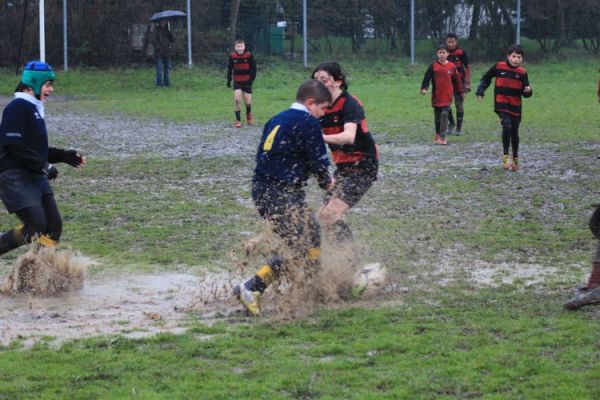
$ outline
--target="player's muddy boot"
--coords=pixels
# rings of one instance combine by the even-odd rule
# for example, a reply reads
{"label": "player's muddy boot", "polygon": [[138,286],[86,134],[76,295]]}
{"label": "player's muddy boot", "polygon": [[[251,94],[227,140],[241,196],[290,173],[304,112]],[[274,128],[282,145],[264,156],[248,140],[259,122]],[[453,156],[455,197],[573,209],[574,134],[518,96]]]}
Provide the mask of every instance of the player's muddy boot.
{"label": "player's muddy boot", "polygon": [[237,128],[241,128],[242,126],[241,121],[237,120],[234,123],[234,127]]}
{"label": "player's muddy boot", "polygon": [[447,137],[448,136],[440,136],[440,140],[439,144],[443,145],[447,145],[448,144]]}
{"label": "player's muddy boot", "polygon": [[247,113],[246,116],[246,120],[248,125],[253,125],[254,121],[253,114],[251,113]]}
{"label": "player's muddy boot", "polygon": [[503,169],[506,170],[510,170],[512,166],[511,165],[509,161],[509,156],[507,155],[503,155],[502,157],[502,161]]}
{"label": "player's muddy boot", "polygon": [[518,171],[519,167],[519,161],[517,157],[513,157],[512,162],[512,171],[514,172]]}
{"label": "player's muddy boot", "polygon": [[261,291],[252,291],[246,287],[247,280],[246,282],[239,284],[234,287],[234,294],[236,297],[242,304],[249,313],[253,315],[260,315],[260,303]]}
{"label": "player's muddy boot", "polygon": [[565,309],[575,310],[580,308],[586,305],[599,304],[600,302],[600,287],[594,289],[583,291],[573,297],[567,301],[564,305]]}
{"label": "player's muddy boot", "polygon": [[441,144],[441,138],[440,134],[436,133],[436,134],[434,138],[434,143],[437,144]]}

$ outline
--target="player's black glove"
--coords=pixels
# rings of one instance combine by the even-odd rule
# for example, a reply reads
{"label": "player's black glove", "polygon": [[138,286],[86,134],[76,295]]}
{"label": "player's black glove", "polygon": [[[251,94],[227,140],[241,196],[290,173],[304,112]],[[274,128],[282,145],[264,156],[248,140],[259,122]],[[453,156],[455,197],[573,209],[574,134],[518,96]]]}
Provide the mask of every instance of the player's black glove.
{"label": "player's black glove", "polygon": [[227,87],[230,88],[231,88],[231,81],[227,81],[226,84]]}
{"label": "player's black glove", "polygon": [[64,162],[74,167],[77,167],[83,164],[84,160],[80,153],[75,150],[66,150],[63,157]]}
{"label": "player's black glove", "polygon": [[42,169],[43,174],[47,176],[49,180],[53,180],[57,178],[58,174],[59,173],[57,168],[52,164],[48,163],[46,163],[44,167]]}

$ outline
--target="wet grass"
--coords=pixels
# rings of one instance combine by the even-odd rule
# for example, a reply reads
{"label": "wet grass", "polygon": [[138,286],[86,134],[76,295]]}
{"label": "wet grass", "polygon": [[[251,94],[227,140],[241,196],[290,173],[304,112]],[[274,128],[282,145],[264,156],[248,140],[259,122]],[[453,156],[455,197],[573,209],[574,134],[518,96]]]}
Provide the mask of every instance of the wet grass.
{"label": "wet grass", "polygon": [[[17,343],[0,352],[0,398],[379,398],[598,399],[598,309],[591,308],[574,314],[563,311],[560,304],[569,296],[569,288],[586,276],[595,244],[586,226],[592,203],[598,202],[598,144],[597,62],[582,60],[572,62],[528,65],[535,97],[526,100],[521,140],[523,170],[515,174],[501,171],[499,125],[491,109],[491,88],[483,103],[467,98],[465,136],[452,138],[448,148],[433,147],[430,99],[417,95],[425,65],[407,68],[394,64],[348,64],[352,92],[362,98],[383,159],[380,180],[348,218],[358,241],[365,246],[364,260],[384,262],[397,284],[408,288],[408,294],[383,296],[396,305],[324,311],[304,320],[292,322],[230,321],[207,327],[194,315],[190,315],[191,332],[180,336],[164,335],[137,341],[113,337],[71,342],[56,350],[42,343],[24,352]],[[224,87],[221,71],[199,67],[174,71],[174,88],[159,91],[152,87],[152,71],[73,71],[59,76],[56,93],[73,99],[48,104],[49,112],[66,120],[54,128],[67,128],[72,112],[94,121],[57,137],[54,143],[76,146],[80,129],[90,163],[79,172],[64,167],[54,187],[65,222],[63,243],[100,260],[99,272],[114,268],[131,272],[162,270],[231,269],[242,241],[255,231],[257,218],[249,200],[253,153],[247,135],[259,136],[259,129],[227,130],[231,114],[231,92]],[[233,149],[227,154],[212,150],[179,157],[176,150],[191,146],[176,130],[158,141],[161,146],[143,147],[150,134],[144,129],[110,137],[122,146],[106,146],[100,119],[143,119],[150,129],[157,119],[197,125],[203,142]],[[290,104],[296,85],[308,74],[299,67],[263,67],[256,85],[255,110],[259,123]],[[500,265],[531,271],[542,279],[535,284],[518,276],[493,289],[472,280],[470,273]],[[0,89],[8,93],[14,87],[12,75],[0,74]],[[12,216],[1,214],[0,225],[7,228],[17,222]],[[320,193],[311,185],[309,201],[318,208]],[[476,65],[474,77],[479,77],[489,65]],[[499,285],[507,272],[499,271],[493,278]],[[18,251],[4,257],[8,266]]]}
{"label": "wet grass", "polygon": [[506,287],[499,290],[484,290],[467,296],[445,291],[424,303],[422,296],[406,296],[404,304],[365,311],[361,308],[320,312],[316,316],[294,323],[272,323],[261,321],[234,324],[223,322],[213,326],[193,325],[188,333],[180,336],[162,335],[139,341],[111,337],[67,343],[58,351],[41,344],[26,352],[8,349],[3,351],[0,366],[0,395],[4,398],[110,398],[114,399],[145,398],[232,398],[441,399],[594,399],[600,396],[598,381],[600,360],[597,339],[598,313],[591,309],[578,313],[563,312],[554,292],[537,293]]}

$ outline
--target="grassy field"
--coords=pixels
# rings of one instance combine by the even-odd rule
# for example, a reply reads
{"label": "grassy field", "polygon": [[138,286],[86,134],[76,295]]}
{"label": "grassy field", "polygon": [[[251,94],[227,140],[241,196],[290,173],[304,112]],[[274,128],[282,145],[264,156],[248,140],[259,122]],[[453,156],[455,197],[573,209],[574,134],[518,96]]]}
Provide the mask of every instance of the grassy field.
{"label": "grassy field", "polygon": [[[300,320],[282,321],[272,315],[254,320],[224,318],[208,323],[200,312],[190,312],[185,321],[188,333],[135,340],[113,335],[55,345],[52,333],[29,349],[19,340],[0,350],[0,399],[39,398],[214,398],[593,399],[600,398],[600,311],[593,307],[576,312],[563,311],[562,304],[570,295],[570,288],[585,278],[596,243],[586,227],[592,204],[598,202],[598,141],[600,117],[596,95],[598,60],[578,60],[569,62],[526,65],[535,96],[525,100],[521,137],[522,172],[506,173],[500,168],[500,128],[492,107],[491,88],[481,103],[471,93],[466,101],[466,135],[451,138],[450,147],[434,147],[430,98],[417,94],[426,65],[410,67],[386,62],[346,63],[351,92],[363,100],[369,121],[382,155],[380,180],[348,218],[367,262],[380,261],[389,268],[391,288],[373,301],[337,304]],[[224,70],[201,67],[174,69],[172,89],[155,89],[152,69],[59,72],[55,96],[48,104],[51,144],[80,148],[90,159],[80,172],[61,167],[61,178],[54,186],[65,222],[63,242],[100,262],[89,275],[175,271],[192,272],[232,270],[241,256],[240,243],[258,230],[248,187],[261,123],[291,103],[297,84],[311,73],[295,65],[260,65],[253,106],[259,127],[232,129],[232,93],[225,87]],[[14,74],[0,74],[0,92],[9,95],[16,84]],[[20,251],[4,256],[0,271],[4,275]],[[17,221],[4,212],[0,224],[7,229]],[[474,65],[474,81],[492,65]],[[309,200],[318,205],[320,193],[311,185]]]}

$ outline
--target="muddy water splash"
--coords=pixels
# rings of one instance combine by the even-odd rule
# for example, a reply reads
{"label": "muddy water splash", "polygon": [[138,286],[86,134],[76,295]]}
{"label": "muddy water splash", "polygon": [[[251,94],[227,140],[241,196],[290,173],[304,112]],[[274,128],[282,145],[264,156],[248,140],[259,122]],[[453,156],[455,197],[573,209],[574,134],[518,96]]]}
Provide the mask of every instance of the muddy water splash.
{"label": "muddy water splash", "polygon": [[0,293],[7,295],[23,293],[36,296],[55,296],[63,293],[81,289],[84,281],[84,274],[87,268],[95,263],[91,259],[69,250],[58,250],[54,248],[42,247],[38,245],[32,245],[28,251],[17,259],[12,273],[6,277],[0,289]]}

